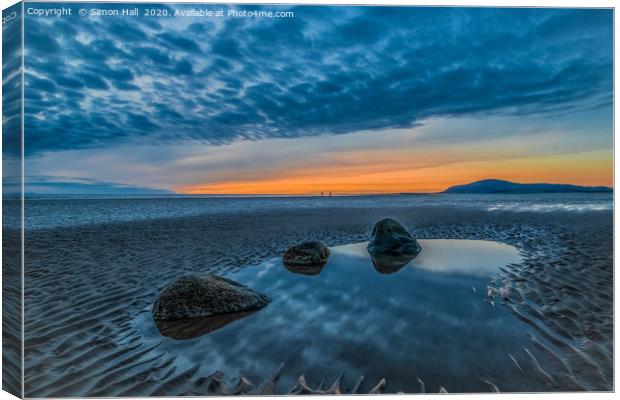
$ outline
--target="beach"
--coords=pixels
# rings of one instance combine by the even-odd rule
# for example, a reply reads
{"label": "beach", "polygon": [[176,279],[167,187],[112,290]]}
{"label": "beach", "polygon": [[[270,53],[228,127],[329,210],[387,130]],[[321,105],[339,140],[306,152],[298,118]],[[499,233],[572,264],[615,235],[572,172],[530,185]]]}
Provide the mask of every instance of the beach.
{"label": "beach", "polygon": [[[396,201],[379,197],[361,201],[338,198],[306,200],[285,199],[286,207],[280,207],[276,198],[266,207],[225,206],[226,199],[219,199],[221,207],[205,201],[191,199],[198,211],[184,214],[188,199],[166,199],[178,213],[145,212],[141,218],[121,220],[83,221],[84,210],[98,210],[104,215],[121,214],[125,202],[154,202],[148,199],[92,200],[84,209],[77,205],[81,200],[34,200],[26,205],[26,215],[34,216],[25,236],[25,396],[30,397],[196,395],[243,392],[283,394],[300,385],[299,374],[305,372],[304,382],[311,390],[326,391],[338,375],[334,370],[322,376],[321,368],[338,360],[323,359],[305,370],[287,369],[286,354],[282,354],[282,369],[248,368],[241,380],[239,375],[209,367],[214,361],[207,359],[178,364],[175,353],[166,350],[167,337],[149,341],[134,321],[149,308],[160,290],[177,277],[191,273],[229,274],[283,255],[286,248],[307,240],[321,241],[329,247],[367,241],[374,224],[383,217],[398,219],[416,238],[488,240],[516,246],[523,262],[502,267],[499,277],[488,282],[497,307],[502,307],[528,327],[529,345],[506,357],[506,367],[522,375],[519,391],[613,390],[613,223],[610,194],[592,206],[585,196],[582,206],[566,206],[557,198],[528,206],[528,199],[507,196],[496,204],[470,205],[467,197],[429,198],[422,196],[400,196]],[[421,385],[409,371],[374,371],[355,389],[359,376],[344,373],[339,391],[367,393],[374,390],[387,393],[427,391],[512,391],[517,387],[489,376],[475,383],[451,381]],[[4,229],[5,241],[19,234],[15,229]],[[410,387],[398,387],[391,382],[403,382],[404,376],[411,381]],[[417,360],[417,375],[423,374],[423,360]],[[359,361],[372,365],[373,359]],[[242,345],[236,350],[243,356]]]}

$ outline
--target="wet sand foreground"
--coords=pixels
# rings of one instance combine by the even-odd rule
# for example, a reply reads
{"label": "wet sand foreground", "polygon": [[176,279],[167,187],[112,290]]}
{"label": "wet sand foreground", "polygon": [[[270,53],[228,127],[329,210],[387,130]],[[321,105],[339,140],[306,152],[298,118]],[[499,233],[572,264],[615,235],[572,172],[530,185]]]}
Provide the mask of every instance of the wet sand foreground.
{"label": "wet sand foreground", "polygon": [[[325,371],[323,367],[338,361],[314,356],[315,365],[286,368],[294,354],[282,354],[283,368],[255,367],[241,346],[220,352],[247,360],[247,366],[239,371],[217,371],[218,360],[194,359],[180,364],[179,355],[166,344],[169,338],[149,340],[136,321],[152,303],[157,293],[171,280],[188,273],[228,274],[282,255],[286,248],[302,241],[318,239],[330,247],[366,241],[374,223],[385,216],[395,218],[418,237],[429,239],[483,239],[514,245],[524,258],[521,263],[504,266],[489,285],[497,304],[521,322],[527,342],[504,360],[519,375],[519,391],[612,390],[613,310],[612,211],[569,212],[522,212],[426,207],[388,209],[376,208],[289,210],[285,214],[270,212],[239,213],[51,229],[26,230],[25,344],[26,397],[189,395],[243,392],[260,393],[317,390],[324,393],[343,372],[337,391],[380,392],[416,391],[516,390],[500,376],[493,376],[492,368],[474,384],[449,380],[424,384],[415,378],[424,374],[424,363],[411,359],[416,370],[373,370],[379,359],[389,360],[391,354],[373,353],[373,357],[359,360],[358,371]],[[393,382],[403,382],[403,375],[416,384],[403,388]],[[406,357],[406,349],[392,349],[401,357]],[[360,381],[359,371],[365,372],[365,379]],[[4,231],[9,238],[18,232]]]}

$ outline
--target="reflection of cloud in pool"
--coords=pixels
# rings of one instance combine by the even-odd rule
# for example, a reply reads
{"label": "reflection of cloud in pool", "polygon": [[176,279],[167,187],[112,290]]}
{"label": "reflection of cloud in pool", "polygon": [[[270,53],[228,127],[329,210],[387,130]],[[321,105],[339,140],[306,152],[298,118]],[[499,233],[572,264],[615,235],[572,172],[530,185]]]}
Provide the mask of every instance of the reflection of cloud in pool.
{"label": "reflection of cloud in pool", "polygon": [[515,247],[502,243],[480,240],[451,240],[435,239],[433,240],[419,240],[423,250],[417,258],[410,264],[414,267],[441,273],[458,273],[481,276],[488,276],[497,272],[498,268],[508,264],[521,262],[521,256]]}
{"label": "reflection of cloud in pool", "polygon": [[368,259],[369,255],[367,248],[368,242],[359,242],[361,243],[356,243],[334,247],[330,248],[333,254],[337,253],[351,257],[361,258]]}

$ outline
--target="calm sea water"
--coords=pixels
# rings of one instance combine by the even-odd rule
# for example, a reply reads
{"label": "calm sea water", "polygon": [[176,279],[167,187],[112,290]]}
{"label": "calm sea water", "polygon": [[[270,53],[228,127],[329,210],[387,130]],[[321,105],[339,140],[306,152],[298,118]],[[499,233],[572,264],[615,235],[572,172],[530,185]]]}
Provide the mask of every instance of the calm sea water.
{"label": "calm sea water", "polygon": [[[492,211],[510,211],[521,212],[525,211],[544,212],[567,211],[575,212],[611,210],[613,206],[613,195],[609,193],[594,193],[592,194],[537,194],[459,195],[453,194],[419,195],[306,197],[209,197],[172,195],[168,196],[134,196],[116,197],[86,196],[30,196],[26,198],[25,212],[27,229],[35,229],[61,227],[80,225],[195,216],[209,214],[232,214],[242,212],[275,211],[285,211],[295,209],[390,207],[405,208],[420,206],[471,208]],[[17,228],[21,225],[18,211],[20,204],[19,200],[5,199],[3,209],[3,226]]]}

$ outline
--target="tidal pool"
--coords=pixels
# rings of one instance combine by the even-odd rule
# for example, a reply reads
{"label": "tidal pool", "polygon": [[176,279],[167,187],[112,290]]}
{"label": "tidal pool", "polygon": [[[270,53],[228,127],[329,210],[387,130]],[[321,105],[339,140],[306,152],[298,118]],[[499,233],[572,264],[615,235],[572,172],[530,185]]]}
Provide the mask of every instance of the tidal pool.
{"label": "tidal pool", "polygon": [[333,247],[327,264],[316,274],[297,273],[285,268],[279,257],[227,276],[271,297],[273,301],[261,311],[206,322],[187,320],[179,330],[157,327],[148,312],[140,313],[138,320],[147,340],[162,340],[159,350],[174,354],[180,369],[199,364],[202,372],[209,374],[219,369],[230,379],[243,375],[256,383],[268,378],[283,362],[285,367],[279,388],[284,391],[291,387],[298,376],[304,373],[310,385],[315,386],[324,381],[327,386],[343,372],[343,389],[354,384],[364,374],[368,390],[382,378],[387,380],[386,392],[420,392],[422,380],[427,392],[437,392],[442,386],[451,392],[489,391],[495,385],[504,391],[540,390],[521,366],[530,364],[522,350],[530,344],[527,334],[528,327],[500,304],[492,305],[487,299],[487,286],[500,267],[520,262],[521,257],[516,248],[501,243],[473,240],[419,240],[423,250],[415,259],[402,263],[371,259],[364,243]]}

